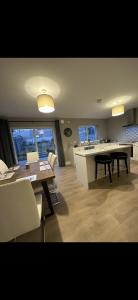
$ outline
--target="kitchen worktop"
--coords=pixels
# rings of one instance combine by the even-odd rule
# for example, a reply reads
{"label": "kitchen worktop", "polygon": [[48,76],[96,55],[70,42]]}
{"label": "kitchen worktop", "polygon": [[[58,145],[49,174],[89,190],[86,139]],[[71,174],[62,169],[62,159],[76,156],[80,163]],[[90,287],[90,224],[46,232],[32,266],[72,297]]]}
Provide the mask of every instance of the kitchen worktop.
{"label": "kitchen worktop", "polygon": [[120,146],[121,145],[125,144],[124,145],[126,144],[127,146],[127,144],[130,145],[128,144],[132,145],[137,142],[119,142]]}
{"label": "kitchen worktop", "polygon": [[[117,143],[109,143],[111,144],[96,145],[94,149],[86,150],[79,148],[81,149],[74,149],[74,158],[77,178],[82,185],[87,189],[91,188],[91,183],[95,181],[95,155],[104,153],[109,154],[114,151],[124,152],[127,154],[127,158],[128,170],[130,173],[130,162],[131,150],[132,146],[130,145],[120,145]],[[98,168],[98,179],[105,177],[105,172],[104,165],[99,165]],[[127,170],[123,159],[119,163],[120,172]],[[115,160],[114,165],[114,175],[117,171],[117,160]],[[138,148],[138,147],[135,146],[135,148]]]}
{"label": "kitchen worktop", "polygon": [[94,149],[86,150],[80,150],[76,151],[78,150],[75,151],[75,155],[84,156],[84,157],[88,156],[95,155],[107,152],[111,152],[116,150],[120,151],[126,148],[131,147],[131,144],[130,146],[128,145],[111,144],[107,145],[104,144],[103,146],[101,145],[99,146],[98,144]]}

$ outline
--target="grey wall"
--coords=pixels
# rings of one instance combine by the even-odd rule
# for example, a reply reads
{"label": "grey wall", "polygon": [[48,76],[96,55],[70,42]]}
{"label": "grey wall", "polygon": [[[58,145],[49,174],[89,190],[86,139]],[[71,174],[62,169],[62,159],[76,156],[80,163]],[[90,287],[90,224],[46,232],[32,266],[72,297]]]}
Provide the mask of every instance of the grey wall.
{"label": "grey wall", "polygon": [[[62,138],[63,146],[64,150],[65,158],[66,163],[70,163],[73,164],[73,142],[75,141],[80,144],[78,130],[79,126],[84,125],[96,125],[97,129],[97,139],[102,139],[107,138],[107,122],[106,120],[94,119],[64,119],[64,124],[61,124],[61,119],[60,122],[60,126]],[[64,134],[64,129],[68,127],[72,129],[72,136],[70,137],[66,137]]]}

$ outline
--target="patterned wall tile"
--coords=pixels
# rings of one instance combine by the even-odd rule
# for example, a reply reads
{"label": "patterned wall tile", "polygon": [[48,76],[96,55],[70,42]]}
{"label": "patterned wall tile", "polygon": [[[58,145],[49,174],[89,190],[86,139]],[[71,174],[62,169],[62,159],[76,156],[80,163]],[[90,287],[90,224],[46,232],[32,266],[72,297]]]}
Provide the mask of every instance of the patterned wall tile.
{"label": "patterned wall tile", "polygon": [[138,141],[138,125],[133,125],[135,126],[125,127],[122,129],[121,140],[124,141],[128,141],[133,142]]}

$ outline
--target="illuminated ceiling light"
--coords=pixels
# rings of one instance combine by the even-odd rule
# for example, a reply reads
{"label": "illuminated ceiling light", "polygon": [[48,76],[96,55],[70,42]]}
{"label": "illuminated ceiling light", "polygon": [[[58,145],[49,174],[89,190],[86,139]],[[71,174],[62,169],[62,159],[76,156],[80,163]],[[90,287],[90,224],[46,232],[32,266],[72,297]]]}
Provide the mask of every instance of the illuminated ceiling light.
{"label": "illuminated ceiling light", "polygon": [[55,110],[54,103],[52,96],[51,96],[47,94],[46,95],[46,90],[42,90],[42,94],[38,95],[37,98],[38,110],[43,113],[50,113],[54,111]]}
{"label": "illuminated ceiling light", "polygon": [[124,114],[124,105],[119,105],[112,108],[112,116],[118,116]]}
{"label": "illuminated ceiling light", "polygon": [[125,105],[131,101],[132,100],[136,98],[136,95],[134,94],[130,95],[128,95],[122,96],[124,95],[114,98],[107,100],[109,99],[106,99],[105,104],[105,105],[107,108],[111,108],[112,110],[112,106],[113,107],[120,105],[123,105],[121,104]]}

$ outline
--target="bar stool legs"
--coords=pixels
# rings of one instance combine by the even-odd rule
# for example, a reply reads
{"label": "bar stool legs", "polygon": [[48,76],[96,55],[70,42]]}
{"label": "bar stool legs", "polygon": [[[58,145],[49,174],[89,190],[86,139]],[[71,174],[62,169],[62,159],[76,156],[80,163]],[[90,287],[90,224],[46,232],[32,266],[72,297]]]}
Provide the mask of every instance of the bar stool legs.
{"label": "bar stool legs", "polygon": [[98,163],[96,161],[95,170],[95,181],[97,178],[97,171]]}
{"label": "bar stool legs", "polygon": [[119,176],[119,159],[117,159],[117,168],[118,178]]}
{"label": "bar stool legs", "polygon": [[[128,167],[127,162],[127,158],[124,159],[126,168],[126,172],[128,175]],[[117,166],[118,178],[119,176],[119,159],[117,159]]]}
{"label": "bar stool legs", "polygon": [[107,163],[108,167],[109,176],[110,180],[110,183],[112,183],[112,179],[110,167],[110,163]]}
{"label": "bar stool legs", "polygon": [[[97,179],[98,163],[96,161],[95,172],[95,179]],[[111,178],[111,171],[109,171],[110,167],[110,164],[108,164],[108,168],[109,174],[110,180]],[[104,166],[105,172],[105,177],[106,175],[106,163]],[[109,181],[112,182],[112,180]]]}
{"label": "bar stool legs", "polygon": [[108,165],[108,171],[109,175],[110,183],[112,183],[112,179],[110,166],[112,162],[112,160],[109,155],[97,155],[95,158],[95,180],[97,180],[98,166],[98,164],[100,164],[104,165],[104,169],[105,175],[105,177],[107,172],[106,168],[106,165]]}
{"label": "bar stool legs", "polygon": [[112,161],[112,175],[114,171],[114,158]]}
{"label": "bar stool legs", "polygon": [[[120,174],[119,172],[120,172],[119,166],[119,162],[120,158],[116,158],[117,160],[117,173],[119,178]],[[126,168],[126,172],[128,175],[128,169],[127,158],[128,157],[124,158]],[[114,171],[114,158],[112,161],[112,175]]]}
{"label": "bar stool legs", "polygon": [[127,161],[127,157],[125,160],[126,172],[128,175],[128,168]]}
{"label": "bar stool legs", "polygon": [[105,171],[105,177],[106,175],[106,164],[104,165]]}

